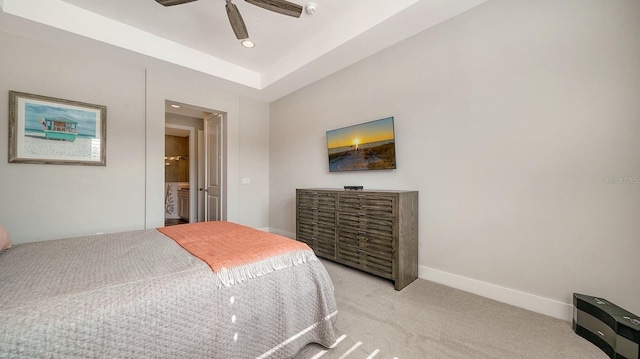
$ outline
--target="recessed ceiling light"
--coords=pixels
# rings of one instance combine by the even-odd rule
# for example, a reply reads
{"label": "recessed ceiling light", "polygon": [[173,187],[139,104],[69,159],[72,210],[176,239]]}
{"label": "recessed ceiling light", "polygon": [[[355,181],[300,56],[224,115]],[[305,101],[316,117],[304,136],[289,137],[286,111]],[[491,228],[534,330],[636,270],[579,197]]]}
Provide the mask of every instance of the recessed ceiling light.
{"label": "recessed ceiling light", "polygon": [[171,104],[170,106],[174,108],[180,108],[180,106],[175,104]]}
{"label": "recessed ceiling light", "polygon": [[242,46],[243,46],[247,48],[251,48],[255,47],[255,43],[250,40],[244,40],[241,42]]}

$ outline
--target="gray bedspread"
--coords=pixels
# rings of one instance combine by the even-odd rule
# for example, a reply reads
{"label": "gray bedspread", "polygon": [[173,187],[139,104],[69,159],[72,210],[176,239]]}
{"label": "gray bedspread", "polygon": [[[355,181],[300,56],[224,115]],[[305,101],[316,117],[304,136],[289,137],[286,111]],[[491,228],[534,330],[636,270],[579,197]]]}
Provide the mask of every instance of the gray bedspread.
{"label": "gray bedspread", "polygon": [[216,288],[216,275],[205,263],[191,255],[171,239],[153,229],[146,230],[16,245],[11,249],[0,254],[0,358],[288,358],[310,341],[329,346],[335,341],[333,325],[337,313],[332,283],[325,269],[311,252],[310,260],[233,285]]}

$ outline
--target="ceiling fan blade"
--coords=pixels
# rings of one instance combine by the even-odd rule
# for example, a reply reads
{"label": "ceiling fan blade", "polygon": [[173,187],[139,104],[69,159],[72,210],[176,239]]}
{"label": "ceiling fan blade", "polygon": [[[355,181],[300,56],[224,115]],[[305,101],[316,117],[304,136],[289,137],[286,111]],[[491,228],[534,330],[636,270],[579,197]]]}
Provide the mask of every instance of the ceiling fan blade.
{"label": "ceiling fan blade", "polygon": [[244,0],[249,3],[277,13],[294,17],[299,18],[301,15],[303,7],[297,4],[284,0]]}
{"label": "ceiling fan blade", "polygon": [[182,4],[192,2],[198,0],[157,0],[155,1],[164,6],[170,6]]}
{"label": "ceiling fan blade", "polygon": [[226,7],[227,14],[232,28],[234,32],[236,37],[240,40],[247,39],[249,36],[245,24],[239,11],[238,10],[236,5],[227,0]]}

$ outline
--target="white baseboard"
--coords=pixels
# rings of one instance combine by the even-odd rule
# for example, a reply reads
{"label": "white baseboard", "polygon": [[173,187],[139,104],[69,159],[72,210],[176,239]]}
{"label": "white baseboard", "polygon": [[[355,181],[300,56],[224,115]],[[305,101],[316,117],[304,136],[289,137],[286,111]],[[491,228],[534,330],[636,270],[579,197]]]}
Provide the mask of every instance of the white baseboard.
{"label": "white baseboard", "polygon": [[549,316],[568,321],[571,321],[573,316],[573,305],[516,290],[473,279],[423,266],[419,266],[419,277],[423,279],[482,296],[491,299]]}
{"label": "white baseboard", "polygon": [[[441,284],[478,295],[504,303],[549,316],[567,321],[571,321],[573,317],[573,305],[516,290],[485,282],[419,265],[419,277],[423,279]],[[296,239],[295,233],[269,227],[260,229],[290,238]]]}

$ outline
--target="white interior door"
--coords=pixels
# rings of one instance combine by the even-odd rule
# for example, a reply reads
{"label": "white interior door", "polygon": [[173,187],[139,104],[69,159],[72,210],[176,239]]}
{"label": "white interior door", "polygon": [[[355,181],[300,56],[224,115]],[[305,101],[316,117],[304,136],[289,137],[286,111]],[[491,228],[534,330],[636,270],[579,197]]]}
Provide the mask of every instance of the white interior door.
{"label": "white interior door", "polygon": [[206,160],[205,151],[204,130],[197,130],[197,187],[200,191],[197,191],[197,222],[201,222],[205,221],[205,193],[204,189],[206,185],[205,176],[205,164]]}
{"label": "white interior door", "polygon": [[202,189],[205,193],[205,217],[206,221],[215,221],[223,219],[222,205],[224,192],[222,187],[223,169],[223,150],[224,146],[223,125],[222,116],[218,114],[210,114],[205,116],[204,120],[205,136],[205,187]]}

